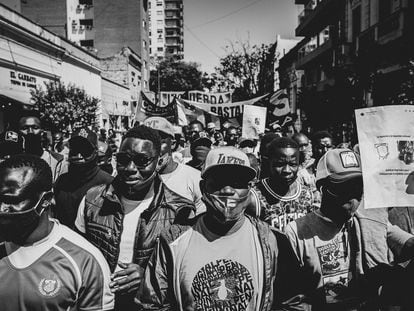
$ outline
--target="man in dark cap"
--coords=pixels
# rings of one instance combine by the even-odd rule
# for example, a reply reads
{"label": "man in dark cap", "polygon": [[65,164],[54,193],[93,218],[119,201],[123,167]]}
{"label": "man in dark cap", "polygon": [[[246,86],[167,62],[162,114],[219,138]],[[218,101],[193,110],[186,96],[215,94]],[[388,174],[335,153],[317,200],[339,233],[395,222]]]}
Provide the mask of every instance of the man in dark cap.
{"label": "man in dark cap", "polygon": [[192,167],[201,171],[203,165],[205,161],[207,155],[211,148],[212,143],[210,139],[206,137],[200,137],[192,142],[190,146],[190,152],[192,156],[192,159],[188,162],[186,164]]}
{"label": "man in dark cap", "polygon": [[10,157],[10,156],[18,154],[23,153],[24,144],[24,140],[22,136],[18,133],[13,131],[7,131],[1,134],[0,135],[0,162],[5,159]]}
{"label": "man in dark cap", "polygon": [[72,137],[69,141],[69,167],[68,172],[64,174],[58,179],[54,188],[57,207],[55,210],[55,217],[62,223],[73,228],[80,202],[88,190],[94,186],[98,185],[111,183],[113,177],[98,167],[97,135],[93,132],[86,128],[82,128],[75,131]]}

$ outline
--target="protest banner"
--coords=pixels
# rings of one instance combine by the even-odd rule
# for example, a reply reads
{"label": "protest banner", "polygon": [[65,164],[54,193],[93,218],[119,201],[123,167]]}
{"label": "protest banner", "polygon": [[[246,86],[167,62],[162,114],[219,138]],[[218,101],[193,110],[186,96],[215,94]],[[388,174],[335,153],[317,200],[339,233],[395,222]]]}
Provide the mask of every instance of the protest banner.
{"label": "protest banner", "polygon": [[195,120],[197,120],[205,124],[205,120],[204,111],[193,106],[188,104],[181,99],[176,98],[175,101],[176,108],[177,112],[177,121],[178,125],[182,126],[186,126],[187,125],[191,122]]}
{"label": "protest banner", "polygon": [[174,91],[168,92],[162,91],[164,92],[160,92],[160,100],[158,104],[158,106],[163,107],[167,107],[167,106],[172,104],[175,98],[181,98],[181,96],[186,92],[182,91]]}
{"label": "protest banner", "polygon": [[388,106],[359,109],[355,111],[358,134],[359,146],[361,155],[364,189],[364,202],[365,208],[380,208],[393,207],[414,206],[414,106],[401,105],[399,106]]}
{"label": "protest banner", "polygon": [[141,92],[137,107],[137,110],[135,116],[136,121],[142,122],[149,117],[156,116],[167,118],[170,122],[174,122],[176,113],[175,104],[173,103],[165,107],[160,107],[158,106],[148,98],[144,92]]}
{"label": "protest banner", "polygon": [[200,103],[183,99],[177,99],[178,101],[194,107],[209,113],[213,115],[219,116],[223,118],[234,118],[239,116],[243,114],[243,110],[245,105],[252,105],[268,95],[267,94],[250,100],[238,102],[222,104],[210,104]]}
{"label": "protest banner", "polygon": [[260,134],[264,133],[265,129],[267,109],[268,108],[249,105],[244,106],[243,120],[242,133],[242,137],[253,139],[259,139]]}
{"label": "protest banner", "polygon": [[213,93],[198,91],[189,91],[188,94],[188,100],[190,101],[208,104],[206,103],[214,104],[218,104],[231,103],[231,94],[230,92],[220,93]]}

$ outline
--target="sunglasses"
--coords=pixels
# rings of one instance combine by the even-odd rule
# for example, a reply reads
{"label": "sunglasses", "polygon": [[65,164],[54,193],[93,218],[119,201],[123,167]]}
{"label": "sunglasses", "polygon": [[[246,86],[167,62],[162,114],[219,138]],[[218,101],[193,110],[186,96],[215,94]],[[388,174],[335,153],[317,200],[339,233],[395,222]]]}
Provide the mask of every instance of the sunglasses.
{"label": "sunglasses", "polygon": [[144,168],[154,161],[155,157],[149,157],[143,154],[132,154],[125,152],[118,152],[116,155],[116,160],[118,165],[125,167],[129,165],[132,161],[135,165],[138,168],[142,169]]}

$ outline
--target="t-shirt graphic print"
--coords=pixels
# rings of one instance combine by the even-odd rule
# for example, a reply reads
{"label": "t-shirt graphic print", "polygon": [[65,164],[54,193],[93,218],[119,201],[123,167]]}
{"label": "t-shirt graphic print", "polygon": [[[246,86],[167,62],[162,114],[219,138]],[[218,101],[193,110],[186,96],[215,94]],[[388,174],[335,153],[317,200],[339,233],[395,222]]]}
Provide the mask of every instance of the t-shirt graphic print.
{"label": "t-shirt graphic print", "polygon": [[219,259],[214,262],[210,262],[200,269],[193,280],[191,289],[195,304],[195,310],[245,310],[252,298],[255,290],[251,273],[241,264],[235,261],[228,259]]}
{"label": "t-shirt graphic print", "polygon": [[328,243],[317,247],[317,251],[321,267],[322,277],[326,301],[329,304],[341,302],[348,293],[348,286],[352,276],[349,267],[350,265],[349,260],[350,256],[347,255],[346,245],[344,245],[344,241],[337,236]]}
{"label": "t-shirt graphic print", "polygon": [[263,257],[257,231],[253,224],[246,218],[240,229],[229,235],[219,237],[208,231],[202,216],[191,230],[188,244],[177,273],[179,279],[180,299],[183,311],[228,311],[232,310],[239,311],[259,311],[263,284]]}

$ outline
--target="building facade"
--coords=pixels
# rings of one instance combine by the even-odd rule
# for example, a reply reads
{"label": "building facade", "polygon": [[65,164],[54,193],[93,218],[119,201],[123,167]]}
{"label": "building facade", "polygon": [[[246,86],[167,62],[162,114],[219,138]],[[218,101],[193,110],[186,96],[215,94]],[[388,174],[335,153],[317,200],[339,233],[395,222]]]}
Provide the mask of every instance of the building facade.
{"label": "building facade", "polygon": [[51,81],[59,81],[85,89],[86,93],[99,99],[101,98],[101,73],[99,59],[81,48],[34,23],[18,13],[0,4],[0,131],[13,126],[23,109],[32,105],[30,91]]}
{"label": "building facade", "polygon": [[142,58],[142,88],[148,90],[149,86],[149,57],[148,0],[120,0],[114,1],[108,0],[31,0],[29,1],[21,1],[21,13],[25,16],[49,30],[81,46],[101,58],[110,57],[117,54],[123,47],[129,47]]}
{"label": "building facade", "polygon": [[184,24],[183,20],[184,16],[183,4],[183,0],[149,0],[150,12],[150,56],[155,61],[164,58],[184,59]]}
{"label": "building facade", "polygon": [[305,37],[280,62],[279,72],[282,77],[280,86],[293,89],[299,72],[303,72],[297,97],[298,107],[302,109],[305,122],[316,130],[328,128],[333,132],[344,132],[344,128],[352,128],[352,121],[354,117],[354,109],[367,106],[405,103],[400,99],[406,95],[403,88],[408,79],[413,81],[414,53],[413,18],[413,1],[403,0],[348,0],[344,1],[326,0],[295,0],[296,4],[303,5],[303,11],[299,14],[296,35]]}
{"label": "building facade", "polygon": [[133,126],[136,111],[141,89],[141,78],[142,60],[131,48],[123,48],[120,52],[113,56],[102,59],[100,61],[102,72],[102,94],[103,124],[106,129],[112,128],[122,132]]}

